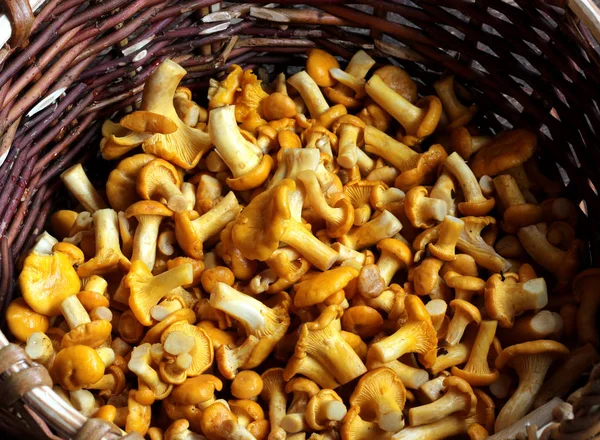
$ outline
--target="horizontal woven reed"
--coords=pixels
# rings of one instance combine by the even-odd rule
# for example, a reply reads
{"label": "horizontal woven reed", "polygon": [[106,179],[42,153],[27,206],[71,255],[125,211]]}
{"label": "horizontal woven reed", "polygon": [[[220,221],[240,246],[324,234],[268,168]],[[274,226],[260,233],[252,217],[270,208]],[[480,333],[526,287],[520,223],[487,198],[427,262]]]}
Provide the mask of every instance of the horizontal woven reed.
{"label": "horizontal woven reed", "polygon": [[[431,86],[441,73],[454,73],[480,108],[475,122],[496,132],[514,127],[529,128],[539,134],[539,153],[543,171],[566,185],[565,192],[584,209],[589,219],[600,218],[600,207],[596,188],[600,188],[598,132],[600,125],[600,52],[591,31],[559,0],[419,0],[361,0],[350,3],[346,0],[280,1],[277,8],[264,2],[222,4],[214,0],[97,0],[47,0],[34,16],[21,8],[25,0],[1,0],[0,6],[12,19],[13,37],[0,51],[0,229],[0,310],[15,296],[15,261],[44,228],[46,219],[60,192],[59,174],[71,164],[97,158],[101,123],[106,117],[129,110],[141,97],[144,82],[163,59],[171,58],[189,71],[182,83],[194,91],[197,102],[204,103],[208,80],[234,63],[255,68],[267,65],[267,72],[291,71],[305,64],[305,51],[319,46],[347,60],[357,49],[364,49],[381,64],[395,62],[407,70],[419,84],[420,94],[433,94]],[[2,429],[24,437],[39,438],[43,435],[33,415],[23,409],[1,412]],[[587,239],[586,266],[599,263],[598,222],[586,221],[580,234]],[[100,182],[106,171],[89,166],[91,174]]]}

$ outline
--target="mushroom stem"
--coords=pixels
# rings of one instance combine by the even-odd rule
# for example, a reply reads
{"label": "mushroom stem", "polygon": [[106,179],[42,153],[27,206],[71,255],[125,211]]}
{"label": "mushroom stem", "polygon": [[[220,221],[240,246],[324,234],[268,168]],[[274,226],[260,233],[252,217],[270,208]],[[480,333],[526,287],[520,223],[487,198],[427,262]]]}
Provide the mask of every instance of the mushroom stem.
{"label": "mushroom stem", "polygon": [[442,397],[428,404],[414,407],[409,410],[409,421],[411,426],[418,426],[432,423],[445,417],[455,412],[463,411],[468,408],[470,401],[464,397],[461,393],[453,392],[452,389]]}
{"label": "mushroom stem", "polygon": [[209,117],[208,129],[213,143],[217,151],[232,173],[235,178],[241,177],[258,166],[261,158],[256,153],[254,149],[248,145],[248,142],[240,133],[235,117],[235,106],[229,105],[211,110]]}
{"label": "mushroom stem", "polygon": [[497,325],[497,321],[493,320],[482,320],[467,363],[462,370],[455,367],[452,368],[452,374],[462,378],[473,386],[482,386],[489,385],[498,379],[498,375],[497,371],[491,371],[488,364],[488,355],[495,336]]}
{"label": "mushroom stem", "polygon": [[321,270],[327,270],[334,264],[337,259],[337,252],[332,249],[326,244],[322,242],[317,238],[300,223],[294,222],[287,228],[281,237],[281,241],[291,246],[299,252],[312,264]]}
{"label": "mushroom stem", "polygon": [[361,148],[356,150],[357,155],[357,159],[356,164],[358,165],[361,175],[365,176],[372,172],[375,168],[376,164],[374,160],[367,155]]}
{"label": "mushroom stem", "polygon": [[272,313],[271,310],[260,301],[242,293],[224,283],[219,282],[211,293],[210,300],[210,305],[215,308],[224,312],[228,315],[241,322],[244,327],[257,328],[263,327],[267,324],[265,317]]}
{"label": "mushroom stem", "polygon": [[515,180],[512,176],[505,174],[498,176],[493,179],[494,187],[505,209],[512,206],[525,204],[526,202]]}
{"label": "mushroom stem", "polygon": [[45,367],[50,368],[55,355],[55,351],[51,340],[43,332],[33,332],[27,339],[25,351],[32,360]]}
{"label": "mushroom stem", "polygon": [[402,172],[413,169],[416,165],[420,155],[404,144],[396,140],[385,133],[372,126],[367,125],[364,130],[365,150],[378,156],[389,162]]}
{"label": "mushroom stem", "polygon": [[450,438],[462,434],[466,432],[471,422],[463,417],[452,415],[432,423],[415,427],[410,426],[403,429],[392,436],[392,440],[419,440],[423,439],[432,440],[440,440]]}
{"label": "mushroom stem", "polygon": [[162,292],[161,298],[165,296],[173,290],[181,286],[189,284],[192,280],[192,268],[191,264],[187,263],[173,267],[167,271],[153,277],[149,280],[150,290]]}
{"label": "mushroom stem", "polygon": [[374,245],[383,239],[392,237],[402,229],[402,225],[396,217],[385,209],[380,215],[359,227],[340,237],[339,241],[344,245],[354,250],[360,250]]}
{"label": "mushroom stem", "polygon": [[354,167],[358,160],[358,149],[357,142],[362,128],[349,124],[343,124],[339,133],[337,162],[343,167],[347,169]]}
{"label": "mushroom stem", "polygon": [[230,191],[224,198],[211,209],[203,215],[192,222],[198,234],[197,239],[203,242],[222,231],[228,223],[233,220],[238,213],[240,209],[238,201],[233,191]]}
{"label": "mushroom stem", "polygon": [[307,107],[312,118],[315,119],[330,108],[319,87],[306,71],[302,71],[297,73],[288,79],[288,83],[298,91],[302,97]]}
{"label": "mushroom stem", "polygon": [[483,195],[477,179],[467,164],[458,153],[454,152],[447,157],[445,163],[446,168],[456,177],[462,189],[464,197],[467,202],[484,202],[487,200]]}
{"label": "mushroom stem", "polygon": [[62,173],[61,175],[61,179],[67,188],[80,203],[84,206],[85,210],[93,213],[98,210],[106,208],[107,206],[103,199],[93,186],[87,176],[81,164],[78,163]]}
{"label": "mushroom stem", "polygon": [[407,353],[421,351],[419,335],[423,334],[429,327],[433,330],[432,324],[422,321],[415,322],[409,322],[405,324],[393,334],[371,345],[369,353],[373,355],[375,359],[383,363],[392,361]]}
{"label": "mushroom stem", "polygon": [[387,85],[378,75],[373,75],[366,85],[366,90],[369,96],[378,104],[382,107],[404,127],[407,134],[416,134],[420,124],[426,114],[424,110],[414,105]]}
{"label": "mushroom stem", "polygon": [[91,321],[89,315],[79,300],[76,295],[72,295],[64,300],[63,301],[60,306],[61,311],[66,321],[69,326],[69,328],[73,329],[83,324],[90,323]]}
{"label": "mushroom stem", "polygon": [[133,251],[131,261],[141,261],[146,264],[149,270],[152,270],[154,266],[156,255],[156,248],[160,224],[162,220],[162,216],[146,215],[142,215],[138,217],[139,223],[134,236],[133,247]]}

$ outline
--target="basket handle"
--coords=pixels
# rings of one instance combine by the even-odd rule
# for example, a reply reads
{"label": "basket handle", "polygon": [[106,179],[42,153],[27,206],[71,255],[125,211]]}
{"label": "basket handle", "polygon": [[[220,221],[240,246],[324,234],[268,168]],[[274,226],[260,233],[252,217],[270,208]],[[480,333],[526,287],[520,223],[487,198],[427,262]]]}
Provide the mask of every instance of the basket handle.
{"label": "basket handle", "polygon": [[594,37],[600,44],[600,8],[595,4],[594,0],[568,0],[567,6],[586,26]]}
{"label": "basket handle", "polygon": [[8,44],[14,48],[19,46],[28,39],[34,22],[34,17],[32,8],[28,0],[0,0],[0,9],[6,14],[11,26],[11,35]]}

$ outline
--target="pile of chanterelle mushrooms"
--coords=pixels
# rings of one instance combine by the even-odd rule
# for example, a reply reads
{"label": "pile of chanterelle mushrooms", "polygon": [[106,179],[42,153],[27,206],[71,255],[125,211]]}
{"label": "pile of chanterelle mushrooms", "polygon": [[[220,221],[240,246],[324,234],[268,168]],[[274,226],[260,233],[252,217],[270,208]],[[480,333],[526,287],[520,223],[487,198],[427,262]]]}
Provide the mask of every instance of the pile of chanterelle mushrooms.
{"label": "pile of chanterelle mushrooms", "polygon": [[555,396],[565,396],[598,358],[596,324],[600,270],[578,272],[583,243],[575,237],[579,208],[560,195],[562,185],[543,176],[535,163],[536,135],[521,129],[483,136],[472,122],[477,107],[464,105],[469,93],[444,76],[435,85],[436,95],[419,97],[416,83],[398,66],[380,66],[362,50],[342,70],[334,57],[320,49],[310,51],[305,71],[264,84],[250,71],[233,65],[222,81],[210,80],[207,110],[192,101],[189,89],[177,86],[187,71],[168,59],[148,78],[140,107],[117,122],[105,121],[100,150],[113,167],[104,189],[95,189],[78,163],[61,176],[79,206],[53,213],[47,229],[23,260],[19,283],[22,296],[7,307],[7,320],[14,338],[24,344],[30,357],[50,370],[57,392],[85,415],[103,418],[128,431],[138,431],[152,439],[370,439],[438,439],[462,434],[478,440],[505,428]]}

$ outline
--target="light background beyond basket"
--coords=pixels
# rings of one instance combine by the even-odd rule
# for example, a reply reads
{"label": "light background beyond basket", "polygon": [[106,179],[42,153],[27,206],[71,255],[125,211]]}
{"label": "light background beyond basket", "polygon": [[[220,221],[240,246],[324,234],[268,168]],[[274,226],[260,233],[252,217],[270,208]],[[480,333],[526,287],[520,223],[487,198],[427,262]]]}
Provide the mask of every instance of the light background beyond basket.
{"label": "light background beyond basket", "polygon": [[[514,127],[526,127],[539,133],[539,157],[545,173],[566,183],[565,193],[582,206],[590,219],[600,218],[600,207],[596,188],[600,188],[600,151],[596,137],[600,122],[600,55],[596,39],[600,39],[600,24],[590,8],[591,0],[515,0],[438,0],[406,1],[361,0],[351,7],[346,0],[318,0],[301,2],[312,7],[299,9],[294,0],[281,1],[276,9],[259,3],[225,3],[217,13],[216,0],[165,1],[161,0],[110,0],[89,4],[79,0],[47,0],[35,17],[23,7],[23,1],[1,0],[3,11],[12,11],[14,33],[10,44],[0,49],[0,157],[3,161],[0,172],[0,308],[14,297],[14,261],[42,230],[60,184],[58,176],[68,165],[97,157],[101,121],[138,101],[146,78],[161,61],[168,57],[182,64],[189,72],[184,81],[203,101],[208,79],[233,63],[256,67],[267,64],[281,71],[305,64],[302,55],[308,48],[319,46],[346,59],[361,47],[383,64],[394,59],[418,81],[420,94],[432,94],[431,85],[442,72],[455,73],[481,109],[476,122],[496,132]],[[580,233],[587,239],[586,265],[597,265],[600,250],[597,221],[585,221]],[[19,420],[5,410],[3,420],[6,430],[21,434],[35,423],[23,412],[25,419]],[[28,431],[37,438],[41,431]]]}

